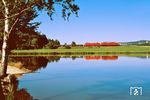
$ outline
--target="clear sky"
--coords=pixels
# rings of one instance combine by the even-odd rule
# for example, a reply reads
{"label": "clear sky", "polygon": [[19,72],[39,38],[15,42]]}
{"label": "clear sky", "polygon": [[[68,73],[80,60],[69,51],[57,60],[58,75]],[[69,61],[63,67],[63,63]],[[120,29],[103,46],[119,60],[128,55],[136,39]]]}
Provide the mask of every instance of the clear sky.
{"label": "clear sky", "polygon": [[75,17],[74,15],[71,16],[69,21],[64,21],[60,14],[56,13],[54,16],[54,20],[52,22],[50,19],[46,14],[47,13],[40,13],[39,17],[35,19],[42,22],[38,30],[44,34],[49,38],[54,39],[58,39],[62,44],[65,43],[70,43],[74,41],[78,43],[92,42],[107,41],[116,41],[120,42],[124,41],[145,40],[150,40],[150,0],[76,0],[76,3],[79,5],[80,9],[79,13],[79,17]]}

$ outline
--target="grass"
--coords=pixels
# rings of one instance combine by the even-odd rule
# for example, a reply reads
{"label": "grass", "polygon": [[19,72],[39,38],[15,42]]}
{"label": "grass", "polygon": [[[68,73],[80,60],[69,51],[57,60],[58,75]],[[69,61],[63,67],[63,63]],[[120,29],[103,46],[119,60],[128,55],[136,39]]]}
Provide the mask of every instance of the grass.
{"label": "grass", "polygon": [[150,54],[150,46],[119,46],[115,47],[73,47],[70,49],[61,48],[55,49],[42,49],[26,50],[14,50],[11,52],[13,56],[14,55],[87,55],[92,54],[92,55],[96,54],[94,55],[101,54],[137,54],[135,55],[142,54]]}

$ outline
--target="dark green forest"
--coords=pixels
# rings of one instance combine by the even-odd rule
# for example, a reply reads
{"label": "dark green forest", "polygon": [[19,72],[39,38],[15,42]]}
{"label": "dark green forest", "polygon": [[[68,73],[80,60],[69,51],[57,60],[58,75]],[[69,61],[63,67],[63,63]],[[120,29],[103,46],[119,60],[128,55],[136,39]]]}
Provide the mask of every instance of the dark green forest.
{"label": "dark green forest", "polygon": [[[18,49],[20,50],[25,49],[29,50],[27,49],[38,49],[42,48],[55,49],[59,47],[60,46],[60,42],[58,40],[48,39],[46,36],[46,35],[40,33],[33,30],[25,30],[27,31],[23,33],[19,32],[15,34],[13,34],[13,37],[10,37],[9,42],[10,46],[9,44],[9,49]],[[2,47],[2,36],[0,39],[0,47]]]}

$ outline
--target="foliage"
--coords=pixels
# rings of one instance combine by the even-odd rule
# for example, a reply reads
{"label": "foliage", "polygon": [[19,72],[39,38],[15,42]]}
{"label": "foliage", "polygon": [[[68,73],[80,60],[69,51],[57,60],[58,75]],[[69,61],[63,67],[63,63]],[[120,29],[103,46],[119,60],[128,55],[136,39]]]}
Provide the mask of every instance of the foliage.
{"label": "foliage", "polygon": [[71,49],[71,46],[67,45],[67,43],[66,43],[62,46],[66,49]]}
{"label": "foliage", "polygon": [[[28,33],[23,33],[17,32],[19,33],[12,35],[14,36],[9,39],[9,45],[10,43],[9,48],[12,49],[39,49],[44,47],[48,42],[48,40],[46,36],[45,35],[41,35],[40,33],[33,31],[29,33],[27,32]],[[0,45],[2,45],[1,43]]]}
{"label": "foliage", "polygon": [[58,49],[56,48],[60,47],[60,42],[57,40],[49,39],[47,44],[46,44],[44,48],[49,49]]}
{"label": "foliage", "polygon": [[77,46],[76,43],[77,42],[72,41],[71,46],[73,47]]}
{"label": "foliage", "polygon": [[[40,24],[39,22],[33,22],[31,23],[32,20],[38,16],[38,11],[47,11],[47,13],[51,19],[53,19],[52,15],[55,13],[58,7],[56,6],[61,6],[59,7],[62,13],[62,17],[65,19],[68,19],[70,17],[71,13],[78,15],[78,13],[79,7],[73,2],[76,0],[1,0],[0,3],[0,31],[1,37],[5,35],[8,35],[9,39],[12,40],[9,38],[16,38],[16,33],[28,33],[28,32],[32,31],[36,32],[36,30]],[[9,10],[9,16],[8,14],[9,24],[9,33],[6,34],[2,31],[4,31],[4,21],[6,20],[5,17],[5,6],[3,2],[4,1],[5,1],[7,6]],[[9,42],[8,44],[10,45]],[[17,34],[19,35],[21,34]]]}
{"label": "foliage", "polygon": [[[10,47],[11,46],[10,43],[11,36],[13,39],[14,37],[13,33],[14,34],[18,32],[22,29],[26,29],[26,27],[34,28],[32,27],[34,23],[30,24],[29,22],[31,21],[27,20],[25,20],[31,17],[36,18],[30,12],[38,13],[39,10],[43,10],[47,11],[47,13],[50,17],[52,20],[52,16],[55,11],[55,8],[58,8],[54,5],[56,4],[61,6],[62,10],[62,16],[65,20],[66,18],[68,19],[71,14],[71,13],[75,13],[77,15],[79,8],[78,6],[74,4],[74,0],[1,0],[0,3],[0,27],[2,27],[0,30],[0,31],[3,41],[2,49],[1,64],[2,69],[0,73],[0,76],[6,76],[8,61],[9,56],[8,56],[11,50]],[[30,20],[32,20],[31,18]]]}
{"label": "foliage", "polygon": [[[75,0],[4,0],[7,4],[5,5],[9,5],[8,7],[10,15],[9,14],[9,19],[11,20],[10,24],[13,25],[16,20],[19,19],[17,22],[17,23],[13,29],[17,31],[18,29],[19,31],[20,27],[26,26],[30,26],[30,23],[25,23],[30,21],[26,20],[28,19],[28,17],[34,16],[31,14],[34,10],[34,13],[38,13],[39,10],[43,10],[48,12],[47,13],[50,17],[52,20],[52,16],[56,11],[57,10],[58,10],[56,6],[60,6],[62,12],[62,16],[64,19],[68,19],[70,17],[71,13],[73,13],[77,15],[78,15],[78,13],[79,7],[75,4],[74,3]],[[5,13],[3,1],[1,0],[0,3],[0,11],[1,25],[4,24],[4,20],[5,18],[4,13]],[[24,25],[27,24],[29,25]],[[3,31],[3,28],[2,29]]]}
{"label": "foliage", "polygon": [[[19,23],[21,24],[16,24],[15,28],[9,36],[8,45],[9,43],[8,47],[11,51],[11,49],[26,49],[41,48],[47,43],[47,39],[46,36],[42,35],[40,35],[40,33],[36,31],[38,27],[41,24],[38,22],[33,22],[31,23],[32,20],[38,16],[37,12],[33,9],[31,9],[24,13],[22,13],[22,17],[20,17],[18,23]],[[2,47],[3,39],[2,41],[3,35],[1,34],[0,39],[0,48]],[[38,43],[34,44],[33,41],[34,43],[33,38],[37,40],[36,42]],[[2,20],[0,23],[0,25],[4,25],[1,22],[3,22]],[[0,30],[0,33],[2,33],[3,30]],[[12,23],[12,20],[11,21]],[[22,22],[23,21],[25,22]]]}

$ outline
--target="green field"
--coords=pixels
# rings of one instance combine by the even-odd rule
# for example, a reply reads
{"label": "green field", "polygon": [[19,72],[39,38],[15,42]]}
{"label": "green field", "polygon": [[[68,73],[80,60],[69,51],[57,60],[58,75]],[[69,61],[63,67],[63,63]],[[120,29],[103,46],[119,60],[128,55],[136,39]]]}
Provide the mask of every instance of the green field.
{"label": "green field", "polygon": [[25,55],[30,54],[28,55],[32,54],[34,55],[35,53],[35,55],[42,54],[55,54],[53,55],[62,54],[60,55],[67,54],[146,54],[150,53],[150,46],[118,46],[116,47],[73,47],[70,49],[61,48],[55,49],[42,49],[26,50],[14,50],[11,52],[13,56],[14,55]]}

